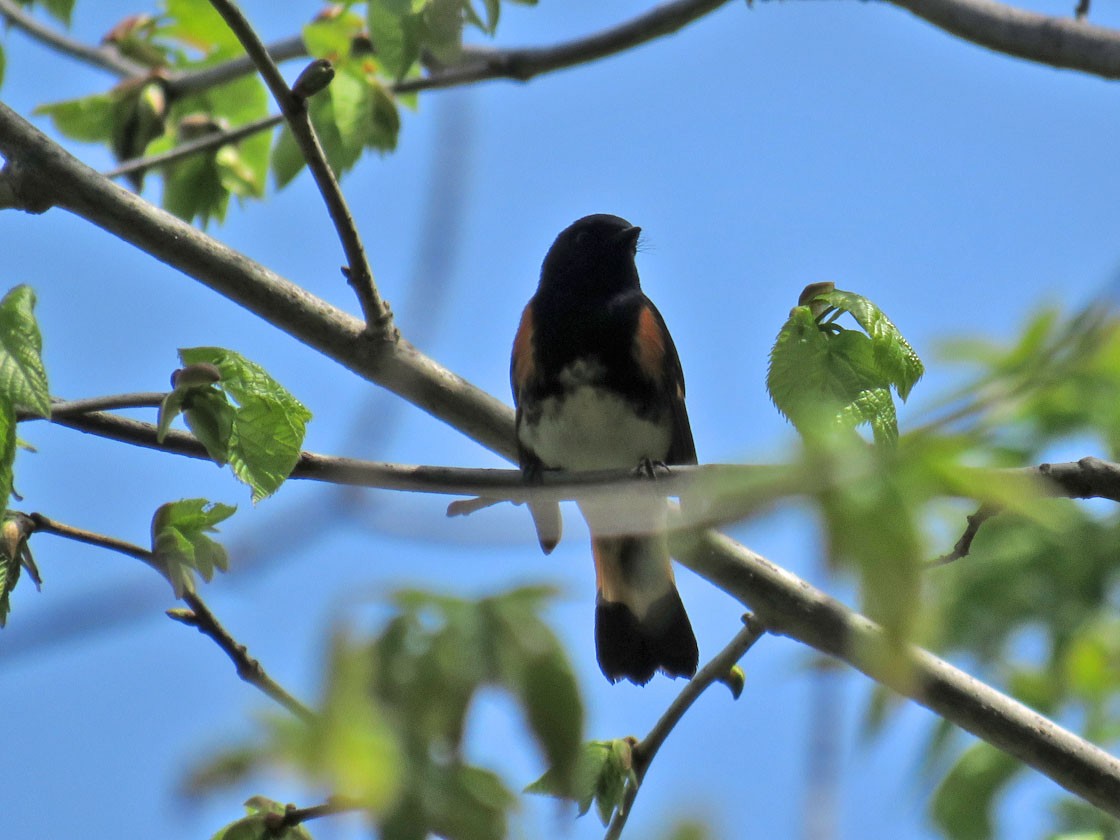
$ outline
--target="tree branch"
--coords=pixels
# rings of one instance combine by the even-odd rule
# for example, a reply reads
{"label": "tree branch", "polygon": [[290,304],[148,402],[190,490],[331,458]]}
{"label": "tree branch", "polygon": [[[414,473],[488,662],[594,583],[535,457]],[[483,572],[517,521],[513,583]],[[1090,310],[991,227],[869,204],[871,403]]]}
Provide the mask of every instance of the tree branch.
{"label": "tree branch", "polygon": [[1054,67],[1078,70],[1109,79],[1120,79],[1120,31],[1088,23],[1082,20],[1051,17],[1023,10],[990,0],[887,0],[892,4],[904,9],[942,29],[961,38],[996,51]]}
{"label": "tree branch", "polygon": [[314,720],[314,712],[294,697],[268,675],[257,659],[250,656],[246,647],[235,640],[225,629],[196,593],[184,593],[183,600],[189,605],[190,610],[168,610],[167,615],[174,620],[194,628],[215,642],[234,664],[238,677],[261,691],[295,716],[305,721]]}
{"label": "tree branch", "polygon": [[143,77],[149,74],[150,68],[129,60],[112,47],[93,47],[70,37],[43,23],[12,0],[0,0],[0,16],[14,27],[23,31],[35,40],[57,51],[109,72],[119,77]]}
{"label": "tree branch", "polygon": [[117,167],[104,173],[106,178],[112,179],[146,172],[153,168],[170,164],[202,152],[213,150],[234,143],[263,131],[269,130],[284,122],[284,117],[278,114],[263,117],[235,128],[210,132],[199,138],[179,145],[162,153],[146,157],[134,158],[120,163]]}
{"label": "tree branch", "polygon": [[[23,207],[35,211],[56,203],[176,268],[371,381],[380,384],[512,461],[515,456],[513,410],[423,355],[403,340],[391,345],[370,341],[362,323],[100,176],[74,158],[0,103],[0,150],[8,160],[0,186],[19,198]],[[770,631],[782,633],[844,661],[1044,773],[1065,788],[1114,816],[1120,816],[1120,761],[1004,695],[918,648],[909,648],[910,680],[901,680],[897,671],[881,673],[880,664],[889,643],[879,628],[805,582],[721,534],[710,532],[674,540],[675,556],[689,568],[747,605]]]}
{"label": "tree branch", "polygon": [[[310,720],[315,714],[270,677],[257,660],[249,656],[247,648],[236,641],[222,626],[198,594],[187,592],[181,599],[189,605],[190,610],[170,610],[167,615],[175,620],[196,628],[215,642],[227,655],[233,663],[240,678],[258,689],[301,719]],[[27,516],[36,530],[117,552],[140,560],[162,574],[164,570],[159,560],[152,552],[134,544],[58,522],[38,513],[32,513]]]}
{"label": "tree branch", "polygon": [[278,837],[283,835],[285,829],[293,827],[310,820],[343,813],[366,810],[360,802],[339,796],[333,796],[321,805],[299,808],[289,804],[283,814],[267,814],[264,820],[266,829]]}
{"label": "tree branch", "polygon": [[626,824],[641,784],[652,761],[672,730],[702,693],[715,682],[723,680],[730,670],[765,633],[767,629],[748,613],[743,618],[745,627],[687,683],[644,739],[634,746],[632,751],[634,770],[639,783],[630,787],[605,836],[605,840],[617,840]]}
{"label": "tree branch", "polygon": [[401,80],[391,89],[396,93],[407,93],[430,89],[445,88],[491,79],[504,78],[526,81],[537,75],[604,58],[677,31],[725,4],[729,0],[671,0],[619,25],[563,43],[545,47],[490,50],[475,48],[467,52],[463,62],[442,68],[425,77]]}
{"label": "tree branch", "polygon": [[283,115],[324,200],[347,259],[346,278],[357,294],[368,330],[379,340],[393,341],[397,334],[393,324],[391,311],[378,292],[362,241],[347,203],[311,122],[305,98],[289,88],[267,49],[238,7],[230,0],[210,0],[211,5],[222,17],[243,46],[269,88]]}
{"label": "tree branch", "polygon": [[967,525],[965,531],[955,545],[952,551],[929,562],[926,568],[934,568],[949,564],[966,556],[970,553],[973,541],[984,523],[999,513],[999,508],[993,504],[984,503],[972,514],[967,517]]}

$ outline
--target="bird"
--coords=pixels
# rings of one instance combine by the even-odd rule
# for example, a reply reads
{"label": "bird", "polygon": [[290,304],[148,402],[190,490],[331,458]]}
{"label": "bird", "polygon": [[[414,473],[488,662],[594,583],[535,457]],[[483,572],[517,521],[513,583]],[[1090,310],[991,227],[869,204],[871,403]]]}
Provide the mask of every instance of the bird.
{"label": "bird", "polygon": [[[516,439],[521,471],[526,482],[538,481],[544,470],[597,470],[634,467],[654,476],[656,468],[698,462],[685,402],[684,376],[678,354],[662,315],[641,289],[635,258],[641,229],[617,215],[593,214],[575,221],[558,235],[544,258],[537,290],[524,308],[512,349],[510,375],[516,414]],[[670,677],[693,677],[699,654],[692,627],[676,587],[666,536],[667,499],[647,494],[617,493],[578,503],[591,531],[596,578],[595,640],[599,667],[611,684],[623,679],[645,686],[658,671]],[[541,548],[549,554],[561,539],[561,518],[558,502],[529,503]]]}

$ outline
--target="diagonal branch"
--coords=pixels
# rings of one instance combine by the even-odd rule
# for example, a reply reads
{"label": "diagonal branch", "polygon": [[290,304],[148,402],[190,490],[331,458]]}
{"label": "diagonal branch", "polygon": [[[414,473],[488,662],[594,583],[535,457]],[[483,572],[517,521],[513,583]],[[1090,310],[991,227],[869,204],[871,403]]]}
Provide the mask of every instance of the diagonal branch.
{"label": "diagonal branch", "polygon": [[210,0],[212,6],[222,17],[243,46],[269,88],[282,113],[324,200],[347,259],[346,277],[358,296],[368,330],[377,339],[391,341],[396,337],[391,311],[378,292],[363,244],[346,201],[311,122],[305,98],[289,88],[268,50],[235,3],[228,0]]}
{"label": "diagonal branch", "polygon": [[[268,675],[258,661],[250,656],[246,647],[236,641],[220,623],[205,603],[196,593],[187,592],[182,598],[189,606],[189,610],[174,610],[167,612],[170,618],[196,628],[215,642],[227,655],[233,663],[240,678],[261,691],[296,716],[306,721],[314,717],[313,712],[289,693]],[[153,552],[122,540],[58,522],[38,513],[31,513],[28,517],[36,530],[120,553],[138,559],[163,574],[162,564]]]}
{"label": "diagonal branch", "polygon": [[403,80],[392,87],[395,93],[404,93],[463,85],[485,80],[503,78],[526,81],[538,75],[604,58],[627,50],[660,37],[674,33],[725,4],[729,0],[673,0],[657,6],[623,23],[607,29],[552,46],[490,50],[474,48],[467,52],[463,62],[442,68],[425,77]]}
{"label": "diagonal branch", "polygon": [[142,77],[148,75],[149,68],[129,60],[112,47],[94,47],[72,38],[39,20],[12,0],[0,0],[0,16],[12,26],[21,30],[37,41],[55,50],[107,71],[119,77]]}
{"label": "diagonal branch", "polygon": [[1002,53],[1055,67],[1077,70],[1109,79],[1120,79],[1120,31],[1092,24],[1077,19],[1051,17],[989,0],[886,0],[963,39]]}
{"label": "diagonal branch", "polygon": [[[404,340],[391,345],[371,341],[360,322],[90,170],[0,102],[0,151],[8,161],[0,181],[0,190],[17,198],[23,207],[40,211],[54,204],[84,218],[176,268],[362,376],[385,387],[512,461],[515,456],[512,409],[418,352]],[[921,649],[909,648],[909,679],[903,680],[896,668],[885,674],[880,668],[889,642],[878,627],[800,579],[720,533],[708,532],[674,541],[674,554],[683,564],[745,604],[771,632],[784,634],[844,661],[1031,766],[1109,814],[1120,817],[1120,760]]]}
{"label": "diagonal branch", "polygon": [[633,766],[638,782],[630,787],[605,836],[606,840],[618,840],[630,815],[633,803],[650,764],[669,735],[688,710],[706,689],[716,682],[724,679],[732,667],[742,658],[765,633],[767,629],[748,613],[743,619],[745,627],[687,683],[644,739],[633,747]]}

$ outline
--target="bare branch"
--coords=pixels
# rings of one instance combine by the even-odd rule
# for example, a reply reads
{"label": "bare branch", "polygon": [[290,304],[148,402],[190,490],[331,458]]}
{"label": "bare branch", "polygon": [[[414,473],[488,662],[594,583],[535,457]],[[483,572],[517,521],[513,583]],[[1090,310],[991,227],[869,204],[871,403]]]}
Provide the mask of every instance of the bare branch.
{"label": "bare branch", "polygon": [[250,656],[246,647],[235,640],[221,624],[198,595],[187,592],[182,598],[189,606],[189,610],[168,610],[167,615],[174,620],[192,627],[215,642],[234,664],[238,677],[261,691],[295,716],[305,721],[311,721],[315,716],[311,709],[299,701],[271,678],[256,659]]}
{"label": "bare branch", "polygon": [[887,0],[892,4],[905,9],[946,31],[961,38],[996,51],[1051,66],[1077,70],[1111,79],[1120,78],[1120,31],[1087,23],[1082,20],[1052,17],[1023,10],[990,0]]}
{"label": "bare branch", "polygon": [[289,804],[283,814],[267,814],[264,819],[265,825],[268,831],[279,837],[284,833],[284,829],[293,827],[310,820],[343,813],[365,810],[364,806],[358,801],[339,796],[332,796],[326,802],[320,805],[302,808],[298,808]]}
{"label": "bare branch", "polygon": [[179,145],[165,152],[147,157],[135,158],[120,163],[117,167],[104,173],[105,177],[112,179],[144,173],[153,168],[170,164],[203,152],[217,149],[223,146],[234,143],[263,131],[269,130],[282,123],[284,119],[282,115],[270,115],[245,124],[239,127],[208,133],[199,138]]}
{"label": "bare branch", "polygon": [[626,22],[590,35],[548,47],[489,50],[475,48],[466,53],[464,62],[440,69],[425,77],[402,80],[391,89],[398,94],[431,89],[452,87],[489,79],[505,78],[526,81],[537,75],[604,58],[677,31],[725,4],[729,0],[672,0],[656,7]]}
{"label": "bare branch", "polygon": [[[53,399],[51,407],[52,417],[57,418],[69,416],[78,416],[90,413],[131,408],[151,408],[160,406],[166,394],[162,392],[143,392],[138,393],[103,396],[74,400]],[[35,415],[21,412],[18,416],[20,420],[32,419]]]}
{"label": "bare branch", "polygon": [[999,513],[999,507],[989,504],[982,504],[975,512],[967,517],[967,525],[965,531],[955,545],[952,551],[929,562],[926,568],[932,568],[947,565],[968,555],[972,544],[981,526],[987,521]]}
{"label": "bare branch", "polygon": [[605,836],[605,840],[618,840],[632,810],[632,806],[650,764],[668,736],[687,711],[705,690],[714,683],[723,680],[730,670],[765,633],[767,629],[748,613],[743,618],[745,627],[687,683],[644,739],[633,747],[633,765],[638,784],[630,787]]}
{"label": "bare branch", "polygon": [[61,53],[78,59],[120,77],[142,77],[148,75],[151,69],[123,57],[114,47],[94,47],[74,39],[43,23],[12,0],[0,0],[0,17],[14,27],[23,31],[37,41]]}
{"label": "bare branch", "polygon": [[393,341],[397,334],[392,321],[392,312],[377,290],[363,244],[344,196],[331,168],[310,119],[305,99],[289,88],[267,49],[238,7],[229,0],[210,0],[211,4],[222,17],[241,43],[264,79],[285,118],[322,195],[347,259],[346,277],[358,296],[368,330],[379,339]]}
{"label": "bare branch", "polygon": [[[291,695],[270,677],[257,660],[249,656],[247,648],[236,641],[222,626],[200,597],[196,594],[187,592],[182,598],[189,606],[190,610],[173,610],[168,612],[169,617],[195,628],[215,642],[231,659],[240,678],[261,691],[295,715],[305,720],[313,719],[314,713]],[[30,513],[28,517],[36,530],[120,553],[138,559],[163,574],[164,570],[158,558],[149,550],[128,542],[58,522],[38,513]]]}

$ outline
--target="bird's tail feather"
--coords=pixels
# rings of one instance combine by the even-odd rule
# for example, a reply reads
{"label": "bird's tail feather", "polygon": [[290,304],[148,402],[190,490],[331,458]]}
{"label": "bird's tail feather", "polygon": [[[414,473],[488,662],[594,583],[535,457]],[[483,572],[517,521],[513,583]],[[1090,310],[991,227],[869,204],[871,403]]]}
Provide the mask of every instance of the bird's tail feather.
{"label": "bird's tail feather", "polygon": [[665,535],[594,537],[592,542],[597,574],[596,641],[598,660],[604,675],[613,682],[624,678],[638,684],[646,684],[658,670],[673,677],[694,675],[698,661],[697,644],[688,618],[675,585]]}

